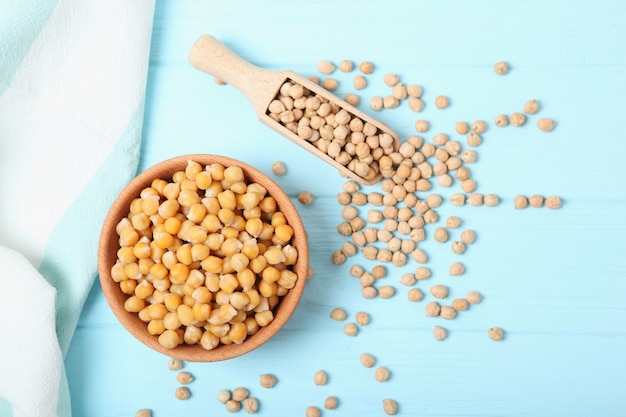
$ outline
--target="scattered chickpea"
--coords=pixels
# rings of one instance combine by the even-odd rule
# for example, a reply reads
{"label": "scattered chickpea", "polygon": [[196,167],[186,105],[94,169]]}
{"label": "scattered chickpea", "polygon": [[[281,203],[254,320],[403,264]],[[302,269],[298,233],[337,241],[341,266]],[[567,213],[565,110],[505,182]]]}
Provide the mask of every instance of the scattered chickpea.
{"label": "scattered chickpea", "polygon": [[422,96],[423,90],[421,86],[414,84],[412,84],[407,86],[407,92],[410,97],[418,98]]}
{"label": "scattered chickpea", "polygon": [[[376,297],[378,293],[375,287],[371,286],[367,286],[362,288],[361,293],[362,291],[362,296],[366,299],[372,299]],[[344,329],[344,333],[345,331],[347,329]],[[348,334],[349,336],[352,334]]]}
{"label": "scattered chickpea", "polygon": [[258,410],[259,405],[258,400],[254,397],[247,397],[249,398],[245,398],[242,402],[243,409],[249,414],[255,414]]}
{"label": "scattered chickpea", "polygon": [[468,304],[469,304],[467,300],[462,298],[458,298],[453,300],[452,305],[453,308],[458,311],[466,311],[468,308]]}
{"label": "scattered chickpea", "polygon": [[394,415],[398,412],[398,407],[397,402],[391,399],[384,399],[383,402],[383,409],[386,414],[390,415]]}
{"label": "scattered chickpea", "polygon": [[544,197],[538,194],[535,194],[528,198],[529,205],[535,208],[541,208],[544,203]]}
{"label": "scattered chickpea", "polygon": [[415,276],[417,280],[424,280],[430,278],[431,274],[431,272],[428,268],[424,267],[418,267],[415,272]]}
{"label": "scattered chickpea", "polygon": [[455,131],[459,134],[467,134],[469,130],[469,126],[467,122],[456,122],[455,125]]}
{"label": "scattered chickpea", "polygon": [[383,98],[379,96],[372,96],[370,100],[370,106],[372,110],[376,111],[380,111],[383,107]]}
{"label": "scattered chickpea", "polygon": [[481,206],[484,202],[484,197],[482,194],[478,193],[474,193],[467,197],[467,203],[474,206]]}
{"label": "scattered chickpea", "polygon": [[493,194],[488,194],[484,196],[483,201],[486,206],[491,207],[497,206],[499,203],[499,198],[497,195]]}
{"label": "scattered chickpea", "polygon": [[439,316],[439,315],[441,311],[441,307],[437,302],[433,301],[428,303],[425,307],[425,312],[426,316],[430,317],[434,317]]}
{"label": "scattered chickpea", "polygon": [[375,372],[374,376],[376,381],[381,382],[385,382],[389,380],[391,373],[389,369],[383,366],[379,366],[375,371]]}
{"label": "scattered chickpea", "polygon": [[422,111],[424,109],[425,105],[425,104],[421,98],[417,97],[409,97],[408,101],[407,99],[408,106],[412,111],[417,113]]}
{"label": "scattered chickpea", "polygon": [[359,326],[364,326],[370,323],[370,318],[369,314],[365,312],[360,311],[356,313],[356,315],[355,320]]}
{"label": "scattered chickpea", "polygon": [[370,368],[375,365],[376,360],[374,356],[368,353],[362,353],[360,356],[360,360],[361,364],[365,367]]}
{"label": "scattered chickpea", "polygon": [[344,98],[345,101],[349,104],[353,106],[357,106],[359,103],[360,99],[358,95],[351,93],[347,93]]}
{"label": "scattered chickpea", "polygon": [[373,64],[369,61],[362,61],[359,66],[359,70],[364,74],[371,74],[373,71]]}
{"label": "scattered chickpea", "polygon": [[331,396],[327,397],[324,403],[324,408],[329,410],[333,410],[337,408],[338,404],[338,398],[335,396]]}
{"label": "scattered chickpea", "polygon": [[428,121],[424,120],[417,120],[415,123],[415,128],[417,132],[422,133],[426,132],[428,130],[429,126],[429,125]]}
{"label": "scattered chickpea", "polygon": [[487,124],[482,120],[477,120],[472,123],[471,128],[472,131],[478,134],[484,133],[487,129]]}
{"label": "scattered chickpea", "polygon": [[448,294],[448,288],[444,285],[437,284],[439,285],[435,285],[430,288],[430,292],[435,298],[442,299],[446,298]]}
{"label": "scattered chickpea", "polygon": [[240,387],[236,387],[232,392],[232,400],[237,401],[242,401],[249,396],[249,392],[246,388]]}
{"label": "scattered chickpea", "polygon": [[412,273],[404,273],[401,277],[399,282],[406,286],[411,286],[415,284],[416,280],[415,275]]}
{"label": "scattered chickpea", "polygon": [[330,316],[331,318],[338,321],[342,321],[346,319],[347,318],[347,314],[344,309],[338,307],[336,308],[335,308],[331,311]]}
{"label": "scattered chickpea", "polygon": [[317,66],[319,72],[323,74],[329,74],[333,73],[336,68],[335,63],[334,65],[331,61],[325,60],[320,60],[322,61],[318,61]]}
{"label": "scattered chickpea", "polygon": [[467,229],[462,232],[460,236],[461,242],[462,242],[467,245],[473,243],[475,239],[475,233],[472,229]]}
{"label": "scattered chickpea", "polygon": [[514,199],[514,205],[515,209],[523,209],[527,207],[529,202],[528,201],[527,197],[523,195],[517,195]]}
{"label": "scattered chickpea", "polygon": [[326,385],[328,381],[328,374],[323,370],[318,370],[314,375],[313,380],[315,385],[321,386],[322,385]]}
{"label": "scattered chickpea", "polygon": [[445,243],[448,239],[448,234],[447,230],[443,227],[437,227],[434,232],[433,236],[436,241],[440,243]]}
{"label": "scattered chickpea", "polygon": [[179,359],[175,358],[170,358],[168,364],[168,369],[174,371],[179,370],[183,368],[183,361]]}
{"label": "scattered chickpea", "polygon": [[136,412],[135,417],[150,417],[152,416],[151,411],[150,409],[141,409]]}
{"label": "scattered chickpea", "polygon": [[240,401],[236,401],[231,399],[232,400],[228,400],[225,404],[227,412],[234,413],[240,410],[241,408],[241,403]]}
{"label": "scattered chickpea", "polygon": [[466,136],[466,141],[468,145],[472,147],[476,147],[480,145],[482,143],[482,139],[480,135],[473,131]]}
{"label": "scattered chickpea", "polygon": [[512,126],[517,127],[521,126],[525,123],[526,119],[526,117],[523,113],[515,112],[511,114],[509,119]]}
{"label": "scattered chickpea", "polygon": [[483,298],[483,297],[479,292],[475,291],[469,291],[466,295],[466,299],[469,304],[477,304],[481,302]]}
{"label": "scattered chickpea", "polygon": [[180,384],[185,385],[189,384],[190,383],[194,380],[193,376],[188,372],[179,372],[177,376],[177,380]]}
{"label": "scattered chickpea", "polygon": [[223,389],[218,391],[216,397],[219,402],[225,405],[227,401],[231,400],[232,396],[232,394],[229,390],[225,389]]}
{"label": "scattered chickpea", "polygon": [[344,263],[346,259],[346,255],[343,253],[341,249],[340,249],[333,251],[331,255],[331,260],[334,265],[340,265]]}
{"label": "scattered chickpea", "polygon": [[391,109],[396,108],[399,106],[399,100],[395,97],[391,95],[390,95],[383,97],[383,108],[387,109]]}
{"label": "scattered chickpea", "polygon": [[446,220],[445,227],[448,228],[452,229],[460,227],[461,223],[461,219],[456,216],[449,216]]}
{"label": "scattered chickpea", "polygon": [[309,191],[301,191],[298,196],[298,200],[301,204],[305,205],[309,205],[313,202],[315,198],[313,194]]}
{"label": "scattered chickpea", "polygon": [[494,70],[497,75],[504,75],[508,73],[509,69],[508,63],[504,61],[501,61],[494,64]]}
{"label": "scattered chickpea", "polygon": [[449,100],[446,96],[440,95],[435,98],[435,106],[439,109],[443,109],[448,107],[449,105]]}
{"label": "scattered chickpea", "polygon": [[353,70],[354,64],[351,60],[341,60],[339,64],[339,70],[343,72],[350,72]]}
{"label": "scattered chickpea", "polygon": [[423,292],[420,289],[416,288],[412,288],[412,289],[408,291],[407,296],[410,302],[418,302],[422,300],[424,296]]}
{"label": "scattered chickpea", "polygon": [[500,341],[504,338],[504,333],[502,329],[498,327],[493,327],[489,329],[488,334],[488,335],[492,340],[496,341]]}
{"label": "scattered chickpea", "polygon": [[460,193],[456,193],[450,196],[450,203],[456,206],[462,206],[465,204],[466,198],[465,194]]}
{"label": "scattered chickpea", "polygon": [[389,285],[384,285],[386,286],[382,286],[378,289],[378,293],[380,297],[380,298],[387,299],[392,297],[395,293],[395,289],[394,287]]}
{"label": "scattered chickpea", "polygon": [[452,252],[458,255],[460,255],[464,253],[466,249],[466,247],[464,243],[460,241],[453,241],[451,245]]}
{"label": "scattered chickpea", "polygon": [[450,320],[456,317],[456,310],[451,306],[442,306],[441,308],[440,315],[443,319]]}
{"label": "scattered chickpea", "polygon": [[502,114],[497,116],[496,116],[494,120],[494,124],[499,127],[506,127],[509,123],[508,118],[506,115]]}
{"label": "scattered chickpea", "polygon": [[547,118],[542,118],[537,121],[537,127],[543,132],[547,132],[551,131],[555,127],[556,123],[554,120]]}
{"label": "scattered chickpea", "polygon": [[264,388],[272,388],[277,382],[277,380],[275,376],[271,374],[263,374],[261,375],[260,376],[260,385]]}
{"label": "scattered chickpea", "polygon": [[364,76],[360,75],[356,75],[353,79],[353,85],[356,90],[360,90],[364,89],[367,85],[367,80]]}
{"label": "scattered chickpea", "polygon": [[447,338],[447,332],[445,328],[435,325],[433,331],[433,336],[437,341],[441,341]]}
{"label": "scattered chickpea", "polygon": [[274,174],[274,175],[279,176],[285,175],[286,172],[286,168],[285,164],[281,161],[275,161],[272,165],[271,169]]}
{"label": "scattered chickpea", "polygon": [[559,197],[555,196],[550,196],[546,198],[544,202],[545,206],[546,207],[550,209],[557,209],[561,208],[562,204],[561,200]]}
{"label": "scattered chickpea", "polygon": [[352,337],[356,336],[358,332],[358,329],[355,323],[346,323],[348,324],[344,325],[343,330],[346,335]]}
{"label": "scattered chickpea", "polygon": [[320,409],[317,407],[313,406],[309,406],[306,408],[305,415],[307,417],[320,417],[321,413]]}
{"label": "scattered chickpea", "polygon": [[175,390],[175,397],[180,400],[185,400],[189,398],[191,394],[188,388],[183,386],[179,387]]}
{"label": "scattered chickpea", "polygon": [[465,268],[463,264],[459,262],[454,262],[450,267],[449,271],[450,275],[454,276],[458,276],[463,274],[465,270]]}
{"label": "scattered chickpea", "polygon": [[539,110],[539,103],[534,99],[530,99],[532,100],[527,101],[524,106],[523,109],[524,113],[531,115],[532,115],[536,114]]}
{"label": "scattered chickpea", "polygon": [[391,87],[395,86],[399,81],[399,77],[397,74],[393,73],[387,73],[383,78],[384,83],[388,86]]}

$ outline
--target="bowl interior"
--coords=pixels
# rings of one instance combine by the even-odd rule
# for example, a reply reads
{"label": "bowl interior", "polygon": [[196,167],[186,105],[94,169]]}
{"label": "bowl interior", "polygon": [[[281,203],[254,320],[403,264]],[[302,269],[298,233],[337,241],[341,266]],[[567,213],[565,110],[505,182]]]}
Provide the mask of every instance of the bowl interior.
{"label": "bowl interior", "polygon": [[[189,361],[202,362],[218,361],[237,357],[258,347],[267,341],[281,329],[291,316],[301,298],[307,278],[308,270],[308,249],[307,236],[300,217],[295,207],[289,198],[276,183],[260,171],[240,161],[223,156],[207,154],[192,154],[169,159],[147,169],[130,182],[114,202],[104,222],[99,242],[98,265],[100,281],[105,296],[114,314],[123,326],[136,338],[149,347],[165,355]],[[274,308],[274,320],[240,344],[219,345],[211,350],[206,350],[202,346],[182,344],[172,349],[165,348],[159,344],[157,337],[149,334],[146,324],[134,313],[127,312],[124,308],[124,303],[128,296],[121,291],[119,284],[111,278],[111,267],[116,263],[119,246],[119,238],[115,230],[116,226],[120,220],[128,215],[131,201],[138,196],[141,190],[149,186],[156,177],[170,181],[175,172],[184,170],[189,159],[204,165],[219,163],[226,167],[233,165],[241,167],[247,180],[263,185],[276,201],[280,211],[284,214],[294,231],[291,243],[298,251],[298,259],[293,269],[298,277],[295,287],[282,297],[280,303]]]}

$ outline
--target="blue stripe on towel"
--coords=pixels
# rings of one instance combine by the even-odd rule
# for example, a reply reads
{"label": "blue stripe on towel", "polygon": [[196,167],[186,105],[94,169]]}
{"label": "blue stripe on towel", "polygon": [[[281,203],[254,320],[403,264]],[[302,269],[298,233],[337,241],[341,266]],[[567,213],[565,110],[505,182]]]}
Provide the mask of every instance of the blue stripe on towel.
{"label": "blue stripe on towel", "polygon": [[34,42],[49,19],[58,1],[54,0],[21,0],[4,2],[0,16],[0,58],[0,96],[10,86],[18,68]]}
{"label": "blue stripe on towel", "polygon": [[144,105],[142,101],[112,153],[55,227],[48,241],[43,259],[39,271],[57,290],[57,334],[63,357],[66,356],[82,308],[97,273],[97,248],[101,226],[111,205],[118,194],[136,174],[139,156]]}

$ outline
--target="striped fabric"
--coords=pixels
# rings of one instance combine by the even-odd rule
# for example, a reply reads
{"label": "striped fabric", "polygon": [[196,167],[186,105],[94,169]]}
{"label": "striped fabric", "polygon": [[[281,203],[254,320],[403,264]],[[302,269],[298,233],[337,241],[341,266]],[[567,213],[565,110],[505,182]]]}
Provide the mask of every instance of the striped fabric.
{"label": "striped fabric", "polygon": [[83,304],[97,275],[97,246],[101,225],[112,201],[136,171],[139,156],[154,0],[0,0],[0,358],[0,416],[26,417],[71,416],[69,393],[63,365]]}

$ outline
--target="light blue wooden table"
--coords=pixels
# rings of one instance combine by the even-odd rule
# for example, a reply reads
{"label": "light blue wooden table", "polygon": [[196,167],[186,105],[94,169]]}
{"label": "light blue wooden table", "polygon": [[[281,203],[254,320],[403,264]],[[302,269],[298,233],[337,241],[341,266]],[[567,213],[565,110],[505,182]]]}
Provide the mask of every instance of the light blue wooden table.
{"label": "light blue wooden table", "polygon": [[[175,373],[167,369],[167,358],[144,347],[125,331],[112,316],[97,282],[88,299],[66,361],[75,417],[133,416],[139,408],[152,408],[154,417],[230,415],[214,397],[218,390],[244,386],[260,401],[259,416],[303,416],[308,405],[319,406],[324,416],[382,416],[382,398],[396,399],[401,416],[626,416],[626,256],[626,169],[624,164],[626,105],[626,3],[619,1],[350,1],[338,2],[158,0],[155,15],[140,170],[175,155],[199,152],[227,155],[256,166],[269,174],[272,161],[283,160],[289,173],[275,180],[293,197],[306,188],[317,196],[312,206],[299,206],[310,239],[311,265],[315,271],[295,315],[278,336],[248,355],[220,363],[195,363],[185,366],[197,379],[189,386],[193,396],[184,402],[174,399]],[[358,254],[339,267],[330,263],[331,253],[347,240],[335,231],[342,214],[336,197],[344,181],[336,170],[259,123],[249,101],[231,86],[220,86],[188,64],[187,56],[198,35],[212,33],[250,62],[269,69],[292,69],[304,75],[317,75],[317,60],[372,60],[376,66],[367,89],[361,91],[362,109],[390,125],[403,138],[415,133],[414,122],[419,118],[431,121],[425,139],[440,131],[463,141],[454,131],[455,122],[485,119],[490,125],[471,171],[481,193],[495,193],[502,199],[498,207],[453,207],[446,197],[459,188],[433,188],[445,198],[439,216],[457,215],[478,239],[461,257],[429,238],[423,245],[433,277],[416,285],[425,292],[436,282],[450,286],[450,300],[475,289],[484,294],[484,301],[450,321],[425,317],[424,306],[432,297],[410,304],[399,276],[416,268],[415,262],[400,268],[389,267],[384,283],[397,288],[392,299],[363,300],[358,281],[347,274],[351,265],[375,266]],[[373,113],[367,105],[370,96],[389,94],[381,79],[388,72],[397,72],[403,82],[423,85],[426,109],[418,115],[405,108]],[[541,102],[541,112],[522,127],[495,128],[495,115],[517,111],[532,97]],[[334,307],[344,307],[351,322],[357,310],[369,312],[373,320],[351,339],[329,315]],[[515,194],[559,195],[565,203],[560,210],[512,208]],[[358,360],[362,352],[370,352],[391,371],[390,381],[380,384]],[[549,135],[538,131],[534,122],[541,116],[554,118],[558,125]],[[354,91],[350,80],[357,73],[338,74],[340,95]],[[450,278],[447,265],[459,258],[467,267],[465,275]],[[257,382],[262,373],[274,373],[280,382],[269,391]],[[492,325],[505,329],[505,340],[497,344],[486,336]],[[314,386],[313,373],[324,368],[330,376],[327,386]],[[450,337],[439,343],[431,336],[434,324],[447,328]],[[512,68],[506,76],[496,76],[492,64],[505,59]],[[451,98],[450,108],[438,111],[432,103],[439,93]],[[322,409],[325,397],[337,395],[340,407],[333,411]]]}

